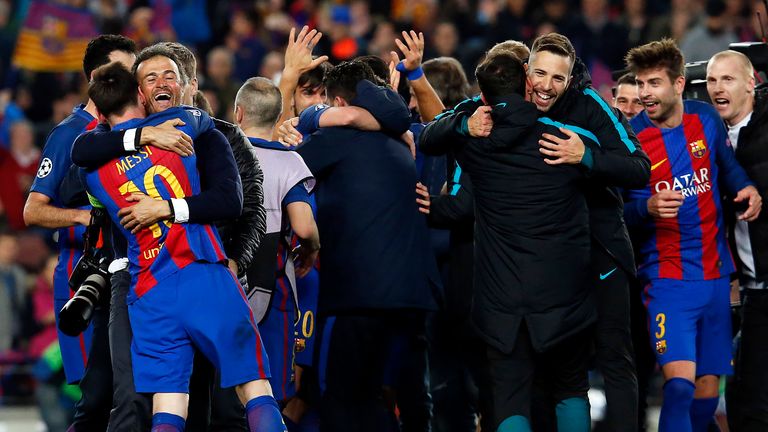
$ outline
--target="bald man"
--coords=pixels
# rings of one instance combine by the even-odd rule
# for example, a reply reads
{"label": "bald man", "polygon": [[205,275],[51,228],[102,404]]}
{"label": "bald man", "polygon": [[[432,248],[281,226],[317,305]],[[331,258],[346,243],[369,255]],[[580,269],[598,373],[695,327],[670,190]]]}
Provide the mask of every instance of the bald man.
{"label": "bald man", "polygon": [[[747,222],[742,219],[742,212],[737,207],[735,223],[732,229],[739,265],[739,285],[743,299],[741,341],[734,360],[735,374],[728,386],[726,397],[730,430],[747,431],[768,431],[768,346],[761,340],[768,329],[768,285],[768,217],[762,213],[755,221]],[[755,184],[761,196],[768,194],[768,106],[765,88],[756,90],[752,63],[746,56],[739,52],[728,50],[718,53],[710,59],[707,68],[707,90],[714,106],[728,127],[728,134],[738,161]],[[740,298],[732,293],[732,303]]]}

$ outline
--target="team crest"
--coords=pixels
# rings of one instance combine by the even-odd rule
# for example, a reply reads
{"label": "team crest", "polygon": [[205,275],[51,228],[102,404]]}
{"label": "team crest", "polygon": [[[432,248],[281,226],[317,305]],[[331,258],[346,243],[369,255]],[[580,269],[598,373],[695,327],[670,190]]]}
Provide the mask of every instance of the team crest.
{"label": "team crest", "polygon": [[706,152],[707,148],[703,140],[698,140],[689,144],[689,147],[692,154],[697,158],[702,158]]}
{"label": "team crest", "polygon": [[667,347],[666,340],[660,340],[656,342],[656,350],[658,354],[662,355],[667,351]]}

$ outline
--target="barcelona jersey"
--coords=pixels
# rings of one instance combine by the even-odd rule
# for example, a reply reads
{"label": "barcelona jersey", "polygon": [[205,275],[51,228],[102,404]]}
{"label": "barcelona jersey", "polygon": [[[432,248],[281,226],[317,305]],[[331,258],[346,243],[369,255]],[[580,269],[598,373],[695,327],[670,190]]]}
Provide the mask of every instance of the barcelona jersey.
{"label": "barcelona jersey", "polygon": [[[51,131],[46,142],[37,174],[29,192],[38,192],[50,198],[52,204],[58,207],[65,207],[60,195],[60,188],[72,163],[70,156],[73,143],[78,135],[97,126],[97,120],[84,109],[84,105],[79,105],[73,109],[72,113]],[[73,269],[81,257],[84,246],[83,241],[86,226],[76,225],[57,229],[59,258],[54,275],[54,299],[57,323],[58,321],[58,312],[74,293],[69,286],[68,281]],[[61,349],[67,382],[74,383],[82,378],[90,349],[93,330],[94,326],[90,325],[83,333],[75,338],[58,331],[58,338]],[[89,210],[90,206],[84,206],[79,208]]]}
{"label": "barcelona jersey", "polygon": [[[124,229],[117,214],[120,209],[133,205],[125,199],[133,193],[145,194],[158,199],[178,199],[201,193],[200,177],[196,167],[196,155],[184,157],[153,147],[143,147],[132,154],[112,160],[98,169],[85,175],[87,191],[104,205],[113,222],[121,229],[128,242],[128,252],[133,290],[129,295],[129,301],[134,301],[160,282],[191,263],[198,261],[218,262],[226,258],[217,232],[210,225],[194,224],[174,224],[169,221],[162,221],[140,231],[135,235]],[[214,129],[214,124],[207,114],[197,109],[179,107],[166,110],[143,119],[133,119],[114,126],[114,131],[145,126],[154,126],[178,117],[187,124],[178,128],[194,139],[202,134]]]}
{"label": "barcelona jersey", "polygon": [[[654,127],[645,111],[634,118],[631,124],[638,138],[651,160],[651,178],[648,186],[644,189],[628,191],[625,212],[627,223],[635,228],[639,245],[638,274],[642,279],[709,280],[727,276],[736,270],[727,243],[722,211],[720,186],[724,186],[729,196],[734,196],[741,189],[751,184],[746,174],[736,161],[722,121],[712,106],[698,101],[685,101],[682,125],[667,129]],[[680,191],[683,196],[683,203],[675,218],[654,218],[648,215],[647,200],[664,189]]]}

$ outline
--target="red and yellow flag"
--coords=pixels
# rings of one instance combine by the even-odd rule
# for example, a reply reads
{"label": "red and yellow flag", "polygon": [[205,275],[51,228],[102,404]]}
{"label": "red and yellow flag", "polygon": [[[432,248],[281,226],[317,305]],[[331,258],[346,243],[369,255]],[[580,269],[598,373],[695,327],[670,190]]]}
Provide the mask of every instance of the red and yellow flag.
{"label": "red and yellow flag", "polygon": [[20,68],[41,72],[56,72],[77,71],[82,68],[82,62],[86,46],[91,39],[97,35],[96,26],[91,13],[86,8],[75,8],[47,1],[33,0],[30,5],[28,14],[20,31],[13,58],[13,64]]}

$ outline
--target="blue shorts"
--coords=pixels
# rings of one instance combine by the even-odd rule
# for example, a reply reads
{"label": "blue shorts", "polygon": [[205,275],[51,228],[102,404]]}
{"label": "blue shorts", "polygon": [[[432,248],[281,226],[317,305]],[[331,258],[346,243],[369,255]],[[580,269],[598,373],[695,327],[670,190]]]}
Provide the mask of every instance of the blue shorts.
{"label": "blue shorts", "polygon": [[225,388],[260,379],[268,379],[270,375],[266,352],[241,286],[229,270],[221,264],[192,263],[159,283],[133,303],[129,304],[129,316],[133,333],[132,352],[134,378],[136,391],[142,393],[188,393],[195,346],[207,357],[221,373],[221,386]]}
{"label": "blue shorts", "polygon": [[649,282],[644,291],[643,298],[648,310],[651,342],[658,361],[661,366],[674,361],[686,360],[696,362],[696,376],[732,374],[732,341],[730,307],[730,286],[728,276],[718,279],[702,281],[687,281],[668,279],[656,279]]}
{"label": "blue shorts", "polygon": [[93,330],[93,324],[89,324],[85,331],[76,337],[69,336],[58,330],[58,313],[74,293],[70,288],[68,282],[72,270],[82,255],[82,251],[77,249],[61,249],[59,257],[59,261],[54,272],[54,308],[58,337],[66,380],[70,384],[74,384],[80,381],[84,374],[91,345]]}
{"label": "blue shorts", "polygon": [[259,325],[259,331],[262,336],[269,361],[269,366],[272,373],[270,381],[274,397],[278,401],[286,399],[295,395],[294,353],[295,343],[294,331],[296,314],[292,291],[287,277],[277,277],[276,287],[270,302],[270,306],[265,317]]}
{"label": "blue shorts", "polygon": [[295,329],[296,343],[296,353],[295,360],[296,364],[306,366],[312,366],[315,342],[317,305],[319,292],[319,274],[317,269],[313,268],[305,277],[297,280],[297,285],[299,312],[298,322]]}

